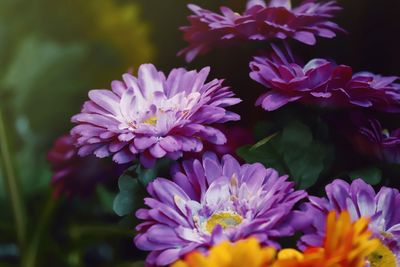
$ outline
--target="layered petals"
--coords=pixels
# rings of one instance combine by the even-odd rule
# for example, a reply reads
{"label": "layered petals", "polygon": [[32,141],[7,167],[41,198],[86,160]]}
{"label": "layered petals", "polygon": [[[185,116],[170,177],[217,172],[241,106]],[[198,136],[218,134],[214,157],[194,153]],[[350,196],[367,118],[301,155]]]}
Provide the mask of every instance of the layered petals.
{"label": "layered petals", "polygon": [[256,105],[262,106],[266,111],[272,111],[292,102],[300,102],[306,104],[311,104],[336,108],[352,108],[352,107],[373,109],[386,112],[400,112],[400,84],[395,83],[398,77],[386,77],[365,72],[353,74],[352,68],[345,65],[337,65],[333,62],[325,59],[314,59],[304,65],[296,61],[292,55],[288,47],[285,52],[275,46],[272,46],[272,51],[265,55],[255,57],[250,64],[250,77],[257,82],[266,87],[268,91],[257,99]]}
{"label": "layered petals", "polygon": [[135,238],[135,243],[138,248],[151,251],[160,255],[173,248],[176,253],[170,254],[168,258],[148,257],[147,262],[154,265],[165,265],[170,264],[189,252],[187,248],[203,250],[223,241],[235,241],[252,236],[256,237],[261,244],[277,246],[276,238],[293,235],[297,228],[293,208],[296,203],[306,196],[306,192],[294,190],[293,183],[286,181],[287,177],[280,177],[274,169],[267,169],[260,164],[249,164],[241,165],[230,155],[224,155],[220,161],[215,154],[206,153],[201,161],[196,159],[185,161],[173,169],[173,181],[158,178],[148,186],[147,190],[151,197],[145,200],[145,204],[150,208],[139,210],[136,215],[145,222],[137,227],[139,232]]}
{"label": "layered petals", "polygon": [[168,157],[175,159],[181,156],[183,152],[198,152],[202,150],[204,141],[216,144],[224,144],[226,139],[223,133],[209,125],[230,121],[239,120],[240,116],[224,109],[227,107],[239,103],[241,99],[235,98],[228,87],[222,86],[222,80],[216,80],[206,83],[210,68],[205,68],[198,72],[181,69],[174,69],[167,77],[150,64],[144,64],[139,69],[137,78],[129,74],[123,74],[123,81],[113,81],[111,90],[93,90],[89,92],[90,100],[85,103],[80,114],[73,116],[71,121],[78,125],[71,130],[71,134],[76,137],[76,144],[79,149],[79,154],[83,156],[93,154],[99,157],[112,157],[115,162],[122,164],[132,161],[139,155],[142,164],[148,167],[152,166],[157,158]]}
{"label": "layered petals", "polygon": [[268,4],[261,0],[252,0],[248,2],[246,10],[241,14],[237,13],[227,7],[220,7],[220,13],[215,13],[192,4],[187,7],[194,13],[188,18],[190,25],[180,28],[184,33],[184,38],[190,45],[179,53],[185,56],[187,61],[192,61],[197,55],[206,53],[216,46],[220,46],[228,44],[246,41],[261,41],[275,39],[286,39],[291,38],[309,45],[314,45],[316,42],[316,37],[331,38],[335,37],[337,33],[343,31],[338,25],[330,21],[334,14],[341,9],[334,0],[324,3],[319,3],[315,0],[308,0],[293,8],[290,0],[270,0]]}

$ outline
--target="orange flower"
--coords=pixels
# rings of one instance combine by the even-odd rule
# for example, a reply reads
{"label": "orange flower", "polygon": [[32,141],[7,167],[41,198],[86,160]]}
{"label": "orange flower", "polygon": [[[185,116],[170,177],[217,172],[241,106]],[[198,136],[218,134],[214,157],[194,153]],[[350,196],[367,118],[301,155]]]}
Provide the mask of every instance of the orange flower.
{"label": "orange flower", "polygon": [[343,212],[337,217],[335,210],[328,214],[327,221],[326,235],[323,247],[307,248],[304,254],[294,249],[284,249],[279,252],[276,260],[275,258],[276,250],[270,247],[265,248],[261,248],[259,242],[254,238],[245,239],[233,244],[228,242],[224,242],[211,248],[207,257],[199,252],[194,252],[186,256],[184,260],[179,261],[172,265],[172,267],[365,267],[368,257],[375,254],[380,245],[379,239],[371,239],[372,233],[368,228],[369,219],[363,218],[352,223],[349,212]]}
{"label": "orange flower", "polygon": [[380,243],[379,239],[371,239],[372,234],[368,229],[369,219],[362,218],[352,223],[348,212],[343,212],[337,217],[336,213],[333,211],[328,214],[325,242],[323,248],[307,248],[304,254],[296,253],[292,249],[286,250],[282,250],[278,255],[278,259],[273,266],[276,267],[361,267],[365,266],[368,256],[377,249]]}
{"label": "orange flower", "polygon": [[274,261],[276,252],[274,248],[269,247],[265,248],[261,247],[257,239],[253,238],[250,238],[242,240],[235,243],[223,242],[211,248],[207,257],[199,252],[194,252],[185,257],[185,260],[178,261],[171,266],[174,267],[267,267],[272,266],[272,262]]}

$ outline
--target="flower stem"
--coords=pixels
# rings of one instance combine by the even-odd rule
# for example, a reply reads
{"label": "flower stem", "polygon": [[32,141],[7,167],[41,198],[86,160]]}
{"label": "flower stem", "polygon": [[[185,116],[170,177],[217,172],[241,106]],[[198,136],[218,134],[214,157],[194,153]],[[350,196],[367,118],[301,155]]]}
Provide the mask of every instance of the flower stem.
{"label": "flower stem", "polygon": [[34,232],[32,239],[27,248],[25,256],[23,262],[23,267],[35,267],[37,262],[37,256],[40,243],[41,243],[44,232],[48,227],[47,227],[52,217],[53,212],[55,209],[57,203],[59,202],[54,198],[51,193],[50,194],[40,217],[37,223],[37,226]]}
{"label": "flower stem", "polygon": [[24,250],[26,245],[26,210],[24,202],[21,194],[20,185],[17,177],[15,174],[7,136],[4,118],[2,110],[0,108],[0,154],[2,159],[3,175],[5,183],[6,189],[8,193],[12,208],[14,218],[17,237],[20,248],[21,254]]}

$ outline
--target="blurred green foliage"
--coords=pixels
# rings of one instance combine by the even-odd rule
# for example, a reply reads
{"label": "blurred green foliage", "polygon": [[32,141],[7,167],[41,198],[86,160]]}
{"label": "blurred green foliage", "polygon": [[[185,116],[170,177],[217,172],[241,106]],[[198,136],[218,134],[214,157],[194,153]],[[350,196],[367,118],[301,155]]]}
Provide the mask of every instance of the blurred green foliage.
{"label": "blurred green foliage", "polygon": [[[107,202],[108,190],[99,190],[95,196],[78,207],[73,200],[65,201],[46,208],[46,202],[55,202],[50,195],[49,183],[51,175],[46,159],[46,154],[56,137],[69,131],[71,127],[69,117],[78,112],[91,88],[109,88],[110,81],[120,78],[122,73],[133,70],[143,63],[152,61],[155,53],[154,45],[150,40],[150,27],[142,16],[141,6],[137,3],[114,0],[67,0],[63,1],[41,0],[0,0],[0,111],[5,114],[6,124],[14,166],[19,178],[23,193],[23,201],[27,204],[28,245],[25,262],[33,264],[45,262],[47,266],[81,266],[87,262],[94,262],[87,255],[99,253],[100,260],[104,255],[110,255],[111,259],[103,259],[105,263],[122,256],[114,253],[111,247],[115,247],[121,235],[114,236],[102,247],[96,247],[90,250],[93,240],[98,240],[96,229],[102,230],[111,228],[104,218],[113,213],[112,209],[103,204]],[[0,215],[0,263],[4,258],[11,264],[17,262],[24,252],[19,249],[14,253],[8,252],[10,246],[15,246],[15,238],[9,202],[5,191],[3,180],[0,184],[0,208],[4,211]],[[81,238],[77,230],[76,222],[92,225],[82,229],[90,230],[95,238]],[[48,244],[36,255],[41,242]],[[126,239],[127,226],[121,226]],[[67,216],[66,220],[61,223],[59,216]],[[114,228],[118,221],[114,220],[112,224]],[[51,228],[44,231],[43,227]],[[61,245],[55,245],[62,240]],[[111,249],[110,253],[103,252]]]}
{"label": "blurred green foliage", "polygon": [[151,61],[154,49],[149,39],[149,27],[140,17],[140,8],[137,4],[129,3],[123,4],[113,0],[98,1],[92,0],[83,1],[77,0],[58,1],[40,0],[29,1],[13,0],[1,0],[0,5],[0,75],[1,105],[7,114],[8,126],[13,134],[13,143],[19,176],[24,178],[24,191],[37,192],[48,184],[49,175],[45,163],[45,151],[56,137],[70,129],[69,117],[78,111],[89,89],[96,87],[108,87],[111,80],[119,78],[122,73],[145,62]]}

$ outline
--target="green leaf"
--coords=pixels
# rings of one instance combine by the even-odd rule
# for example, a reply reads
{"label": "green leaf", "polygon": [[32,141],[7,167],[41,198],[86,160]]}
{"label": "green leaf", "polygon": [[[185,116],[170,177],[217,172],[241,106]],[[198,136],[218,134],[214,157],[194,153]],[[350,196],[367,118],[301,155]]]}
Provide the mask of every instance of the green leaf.
{"label": "green leaf", "polygon": [[[140,165],[136,166],[132,166],[126,173],[119,178],[118,182],[118,186],[120,191],[115,198],[113,204],[113,209],[117,215],[124,216],[133,213],[139,206],[143,204],[143,197],[146,192],[145,187],[150,182],[154,180],[160,174],[170,170],[170,166],[173,161],[169,159],[162,159],[157,161],[156,165],[150,169],[143,169]],[[131,177],[134,176],[135,178]]]}
{"label": "green leaf", "polygon": [[293,179],[298,185],[298,187],[304,189],[309,187],[315,184],[324,168],[324,161],[326,153],[325,147],[317,143],[315,143],[306,149],[302,150],[298,150],[299,154],[286,152],[284,156],[285,161],[289,167],[290,173]]}
{"label": "green leaf", "polygon": [[127,175],[124,175],[120,177],[118,181],[118,186],[121,192],[122,191],[130,191],[135,190],[135,189],[137,186],[137,181],[133,178]]}
{"label": "green leaf", "polygon": [[153,169],[144,169],[139,166],[137,170],[138,180],[139,180],[141,184],[145,186],[156,178],[157,174],[157,173],[156,169],[152,168]]}
{"label": "green leaf", "polygon": [[140,189],[142,189],[137,180],[127,175],[124,175],[119,178],[118,182],[118,186],[120,191],[115,198],[113,204],[113,209],[116,214],[120,216],[124,216],[130,214],[135,210],[137,203],[136,199],[140,193]]}
{"label": "green leaf", "polygon": [[276,136],[278,135],[278,132],[275,133],[270,135],[264,138],[251,147],[252,150],[257,149],[257,148],[262,146],[269,142],[270,141]]}
{"label": "green leaf", "polygon": [[372,185],[376,185],[380,183],[382,179],[382,171],[378,168],[374,166],[370,166],[372,167],[369,167],[353,171],[354,172],[349,173],[350,178],[353,180],[360,178],[364,180],[366,182]]}
{"label": "green leaf", "polygon": [[150,169],[147,169],[143,168],[139,165],[136,170],[137,176],[137,178],[142,185],[146,186],[152,181],[160,174],[162,173],[169,172],[170,168],[170,167],[173,162],[172,160],[167,158],[158,159],[154,167]]}
{"label": "green leaf", "polygon": [[293,150],[293,146],[296,148],[303,148],[307,147],[312,144],[313,137],[311,132],[309,128],[305,125],[299,122],[294,122],[290,124],[283,130],[283,131],[280,144],[282,149],[289,151],[289,150]]}
{"label": "green leaf", "polygon": [[259,122],[255,125],[253,133],[256,140],[260,140],[264,138],[266,135],[269,136],[276,132],[277,132],[277,128],[275,124],[269,121],[263,121]]}
{"label": "green leaf", "polygon": [[307,188],[313,185],[318,179],[321,173],[325,168],[332,151],[329,147],[313,139],[313,135],[310,129],[305,125],[299,122],[295,121],[286,126],[283,130],[281,134],[275,134],[268,136],[252,146],[245,146],[238,149],[237,154],[247,162],[251,163],[258,162],[263,163],[265,166],[275,168],[281,174],[289,174],[292,179],[296,182],[299,188]]}
{"label": "green leaf", "polygon": [[282,156],[279,154],[273,145],[267,143],[262,146],[255,148],[250,145],[244,146],[238,149],[236,153],[248,163],[256,163],[258,162],[263,164],[266,166],[275,168],[278,172],[282,174],[284,173],[288,173],[288,168],[285,163]]}

